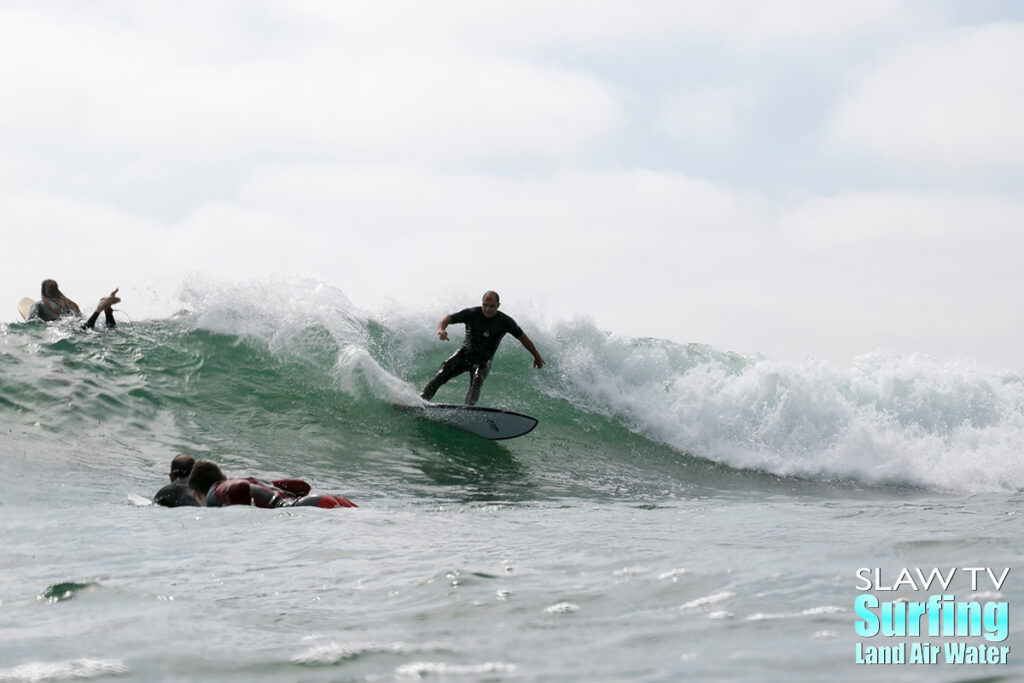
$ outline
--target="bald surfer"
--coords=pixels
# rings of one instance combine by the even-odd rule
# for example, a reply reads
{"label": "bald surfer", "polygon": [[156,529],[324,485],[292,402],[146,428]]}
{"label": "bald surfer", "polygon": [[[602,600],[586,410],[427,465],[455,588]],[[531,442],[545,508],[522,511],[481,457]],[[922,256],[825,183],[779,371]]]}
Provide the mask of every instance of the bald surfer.
{"label": "bald surfer", "polygon": [[479,398],[482,385],[489,372],[493,357],[504,335],[511,334],[533,355],[533,368],[541,369],[545,362],[530,339],[512,318],[499,311],[500,298],[496,291],[486,291],[482,298],[481,306],[469,308],[445,316],[438,324],[437,333],[440,340],[448,341],[447,327],[452,324],[464,324],[466,329],[465,338],[460,348],[442,364],[439,370],[426,386],[421,394],[421,398],[430,401],[441,386],[453,378],[465,372],[470,372],[470,386],[464,401],[466,405],[475,405]]}

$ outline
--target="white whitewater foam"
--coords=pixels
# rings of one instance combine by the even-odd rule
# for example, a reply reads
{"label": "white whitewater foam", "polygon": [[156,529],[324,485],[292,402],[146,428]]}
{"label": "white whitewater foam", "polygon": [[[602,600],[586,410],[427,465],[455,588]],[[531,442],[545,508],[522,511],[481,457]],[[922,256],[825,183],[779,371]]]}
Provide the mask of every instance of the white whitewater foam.
{"label": "white whitewater foam", "polygon": [[193,317],[197,326],[208,331],[261,341],[272,352],[303,356],[302,342],[310,329],[326,330],[338,348],[334,371],[341,390],[356,396],[366,393],[388,401],[412,405],[421,402],[414,388],[385,370],[371,356],[368,350],[369,315],[352,304],[342,291],[320,282],[295,278],[270,278],[247,283],[226,283],[203,280],[191,281],[181,288],[180,299]]}
{"label": "white whitewater foam", "polygon": [[130,670],[122,661],[84,658],[58,662],[32,662],[23,664],[7,670],[0,670],[0,682],[15,682],[22,683],[42,681],[53,681],[96,678],[127,674]]}
{"label": "white whitewater foam", "polygon": [[831,479],[856,479],[870,483],[896,483],[959,491],[1018,491],[1024,484],[1024,376],[980,367],[974,362],[878,352],[862,356],[847,370],[821,362],[785,363],[718,352],[706,347],[657,340],[627,339],[601,333],[586,321],[562,324],[555,333],[560,345],[556,352],[561,381],[550,392],[586,411],[606,415],[637,433],[692,454],[738,468],[754,469],[779,475]]}
{"label": "white whitewater foam", "polygon": [[735,593],[728,591],[721,592],[706,596],[690,601],[681,605],[680,609],[685,610],[694,609],[723,602],[735,597]]}
{"label": "white whitewater foam", "polygon": [[579,606],[569,602],[560,602],[545,608],[545,612],[552,614],[561,614],[575,612],[579,610]]}
{"label": "white whitewater foam", "polygon": [[397,654],[402,655],[444,652],[451,652],[452,648],[446,644],[429,642],[420,644],[410,644],[396,641],[389,643],[361,642],[352,642],[340,643],[334,642],[316,645],[308,650],[292,657],[292,661],[299,664],[313,665],[320,664],[335,664],[367,654]]}
{"label": "white whitewater foam", "polygon": [[478,677],[485,677],[504,674],[513,674],[516,670],[515,665],[499,662],[488,662],[480,664],[470,665],[452,664],[441,662],[414,662],[396,667],[396,676],[400,678],[423,678],[428,676],[449,677],[455,676]]}

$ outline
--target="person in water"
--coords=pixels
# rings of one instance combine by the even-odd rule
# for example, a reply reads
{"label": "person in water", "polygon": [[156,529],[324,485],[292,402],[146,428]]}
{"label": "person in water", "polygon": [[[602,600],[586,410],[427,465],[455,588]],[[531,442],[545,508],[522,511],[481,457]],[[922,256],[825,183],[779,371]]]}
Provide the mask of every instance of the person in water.
{"label": "person in water", "polygon": [[190,506],[198,506],[199,504],[188,485],[188,481],[194,464],[194,458],[186,454],[179,454],[172,459],[169,477],[170,483],[161,488],[153,498],[154,503],[167,507]]}
{"label": "person in water", "polygon": [[[42,282],[41,291],[41,299],[34,304],[25,319],[29,321],[34,320],[53,321],[66,317],[81,317],[81,311],[78,305],[63,294],[55,280],[47,279]],[[83,326],[84,329],[93,329],[100,313],[104,313],[106,326],[110,328],[116,327],[116,322],[113,315],[112,306],[122,301],[117,297],[118,287],[109,296],[101,298],[94,313],[90,317]]]}
{"label": "person in water", "polygon": [[301,479],[280,479],[267,482],[253,478],[240,478],[228,479],[214,462],[200,461],[194,464],[188,479],[188,486],[200,506],[215,507],[235,505],[250,505],[263,508],[306,506],[325,508],[348,507],[358,507],[342,496],[328,495],[309,495],[310,485]]}
{"label": "person in water", "polygon": [[453,378],[465,372],[470,372],[470,385],[465,400],[465,405],[476,405],[483,383],[489,373],[492,359],[503,337],[507,333],[516,338],[533,356],[533,368],[541,369],[545,362],[529,338],[510,316],[498,311],[501,299],[495,291],[488,291],[483,295],[481,306],[466,309],[445,316],[438,324],[437,331],[440,340],[448,341],[447,327],[454,323],[464,324],[466,328],[465,337],[461,347],[444,362],[437,373],[426,386],[420,396],[425,400],[430,400],[441,386]]}

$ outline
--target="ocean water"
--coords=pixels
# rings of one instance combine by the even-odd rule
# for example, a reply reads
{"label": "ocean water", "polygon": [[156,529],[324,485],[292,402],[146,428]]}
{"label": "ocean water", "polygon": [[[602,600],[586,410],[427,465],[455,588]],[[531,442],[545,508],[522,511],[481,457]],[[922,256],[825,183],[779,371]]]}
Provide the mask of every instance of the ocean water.
{"label": "ocean water", "polygon": [[[1024,376],[963,360],[874,352],[842,368],[819,362],[781,363],[693,344],[612,336],[581,319],[539,321],[511,310],[550,364],[536,372],[527,353],[511,338],[500,348],[480,403],[535,415],[541,425],[524,438],[495,443],[414,417],[393,407],[409,402],[456,345],[435,340],[436,312],[363,311],[323,283],[277,281],[184,288],[181,313],[164,320],[123,321],[116,331],[82,332],[71,323],[0,324],[0,681],[78,680],[173,681],[565,680],[946,681],[1024,680],[1024,644],[1013,613],[1024,604],[1022,520],[1024,509]],[[857,664],[857,647],[901,643],[901,638],[864,638],[855,633],[858,569],[879,570],[875,594],[922,601],[936,591],[893,586],[902,568],[958,570],[951,589],[959,601],[1004,602],[1011,615],[1005,641],[964,634],[930,640],[1010,647],[1005,664]],[[179,451],[218,462],[229,475],[304,478],[319,492],[341,493],[361,506],[357,509],[161,508],[147,504]],[[967,568],[1011,569],[1002,585],[966,585]],[[459,377],[441,390],[436,400],[460,402],[467,380]]]}

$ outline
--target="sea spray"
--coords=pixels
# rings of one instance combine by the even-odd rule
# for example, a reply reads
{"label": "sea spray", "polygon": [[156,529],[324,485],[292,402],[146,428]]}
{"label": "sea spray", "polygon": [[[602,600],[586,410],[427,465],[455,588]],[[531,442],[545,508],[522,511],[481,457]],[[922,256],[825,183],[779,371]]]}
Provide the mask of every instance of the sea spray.
{"label": "sea spray", "polygon": [[549,385],[551,394],[566,398],[581,410],[600,412],[637,433],[698,456],[735,467],[760,470],[783,476],[858,480],[871,483],[898,483],[952,490],[1017,490],[1024,486],[1024,466],[1017,455],[1024,450],[1024,381],[1019,375],[991,370],[966,360],[942,360],[918,354],[906,355],[877,352],[858,358],[846,371],[822,362],[784,363],[659,340],[625,338],[600,332],[583,320],[560,325],[552,336],[559,345],[553,355],[559,371],[559,386]]}

